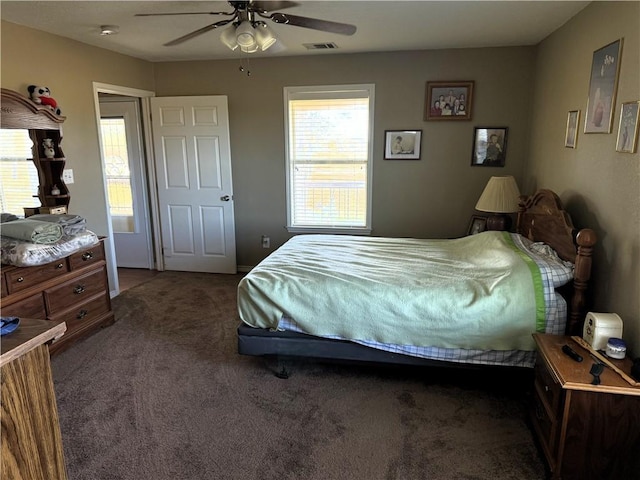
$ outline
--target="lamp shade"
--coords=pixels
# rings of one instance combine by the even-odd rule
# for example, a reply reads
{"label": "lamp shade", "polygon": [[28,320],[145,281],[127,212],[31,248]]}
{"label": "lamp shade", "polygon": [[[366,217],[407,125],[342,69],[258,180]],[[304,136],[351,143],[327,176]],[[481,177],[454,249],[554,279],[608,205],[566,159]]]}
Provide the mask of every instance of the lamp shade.
{"label": "lamp shade", "polygon": [[479,211],[495,213],[513,213],[519,211],[519,200],[520,192],[513,176],[495,176],[491,177],[477,203],[475,208]]}
{"label": "lamp shade", "polygon": [[256,46],[255,31],[253,27],[249,21],[243,21],[236,29],[236,40],[238,45],[243,49],[251,49]]}
{"label": "lamp shade", "polygon": [[234,24],[232,26],[224,30],[220,38],[223,44],[227,46],[229,49],[234,50],[239,46],[236,39],[236,28]]}
{"label": "lamp shade", "polygon": [[262,51],[266,50],[273,45],[276,41],[275,37],[267,25],[263,23],[264,24],[259,24],[256,28],[256,39],[259,46]]}

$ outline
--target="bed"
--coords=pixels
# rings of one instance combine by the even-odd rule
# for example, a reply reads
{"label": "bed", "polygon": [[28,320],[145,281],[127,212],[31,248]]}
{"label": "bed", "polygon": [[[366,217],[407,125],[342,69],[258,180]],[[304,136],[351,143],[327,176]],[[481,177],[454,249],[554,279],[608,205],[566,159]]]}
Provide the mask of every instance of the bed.
{"label": "bed", "polygon": [[242,322],[238,328],[238,352],[245,355],[288,357],[299,356],[348,361],[410,364],[485,365],[531,368],[536,360],[531,333],[576,334],[586,313],[586,293],[590,276],[592,251],[597,237],[591,229],[576,230],[556,194],[549,190],[540,190],[530,197],[522,197],[516,232],[486,232],[457,239],[435,240],[323,235],[300,235],[292,238],[258,265],[241,280],[238,287],[238,311]]}

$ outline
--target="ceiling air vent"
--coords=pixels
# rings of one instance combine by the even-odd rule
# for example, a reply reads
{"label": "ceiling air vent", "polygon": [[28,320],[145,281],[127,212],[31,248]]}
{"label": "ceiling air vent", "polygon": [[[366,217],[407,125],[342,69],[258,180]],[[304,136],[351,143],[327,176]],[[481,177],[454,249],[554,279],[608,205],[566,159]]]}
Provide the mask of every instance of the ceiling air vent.
{"label": "ceiling air vent", "polygon": [[318,50],[333,49],[337,49],[338,47],[335,43],[331,42],[327,43],[307,43],[303,44],[304,47],[309,50]]}

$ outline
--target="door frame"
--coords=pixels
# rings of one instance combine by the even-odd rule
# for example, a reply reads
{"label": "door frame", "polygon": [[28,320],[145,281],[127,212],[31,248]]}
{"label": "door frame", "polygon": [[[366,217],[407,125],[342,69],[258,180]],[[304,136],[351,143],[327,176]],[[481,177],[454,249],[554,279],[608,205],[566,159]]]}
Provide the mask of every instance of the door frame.
{"label": "door frame", "polygon": [[[104,93],[132,97],[139,99],[141,104],[141,113],[140,117],[143,137],[142,146],[145,153],[143,166],[146,172],[149,187],[147,191],[149,198],[149,203],[151,222],[150,231],[153,244],[156,271],[164,271],[160,230],[157,190],[151,186],[156,185],[156,178],[153,160],[153,147],[151,125],[151,119],[150,98],[155,96],[156,92],[133,88],[97,82],[93,82],[94,106],[98,136],[101,162],[102,181],[105,198],[108,199],[107,184],[105,176],[105,160],[103,156],[103,143],[100,128],[100,104],[99,93]],[[105,243],[107,270],[111,297],[116,297],[120,293],[118,277],[114,242],[112,241],[113,231],[108,201],[105,205],[107,220],[107,229],[108,239]]]}

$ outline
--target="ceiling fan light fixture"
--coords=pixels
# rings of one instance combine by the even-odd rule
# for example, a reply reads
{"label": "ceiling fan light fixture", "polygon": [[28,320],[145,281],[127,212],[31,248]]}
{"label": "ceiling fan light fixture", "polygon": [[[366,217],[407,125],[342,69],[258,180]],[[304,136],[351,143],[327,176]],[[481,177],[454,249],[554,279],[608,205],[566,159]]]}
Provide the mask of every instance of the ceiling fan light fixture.
{"label": "ceiling fan light fixture", "polygon": [[277,41],[273,33],[266,24],[259,24],[256,28],[256,39],[259,46],[262,51],[264,51],[271,47]]}
{"label": "ceiling fan light fixture", "polygon": [[228,47],[231,51],[238,49],[238,43],[236,39],[236,29],[235,25],[233,25],[223,31],[220,38],[223,44]]}
{"label": "ceiling fan light fixture", "polygon": [[258,51],[259,49],[259,47],[257,43],[254,43],[256,44],[250,46],[244,47],[242,46],[240,47],[242,52],[247,53],[254,53]]}
{"label": "ceiling fan light fixture", "polygon": [[237,43],[243,50],[247,49],[251,49],[257,46],[255,35],[255,31],[253,27],[250,22],[244,20],[236,29],[236,39]]}

